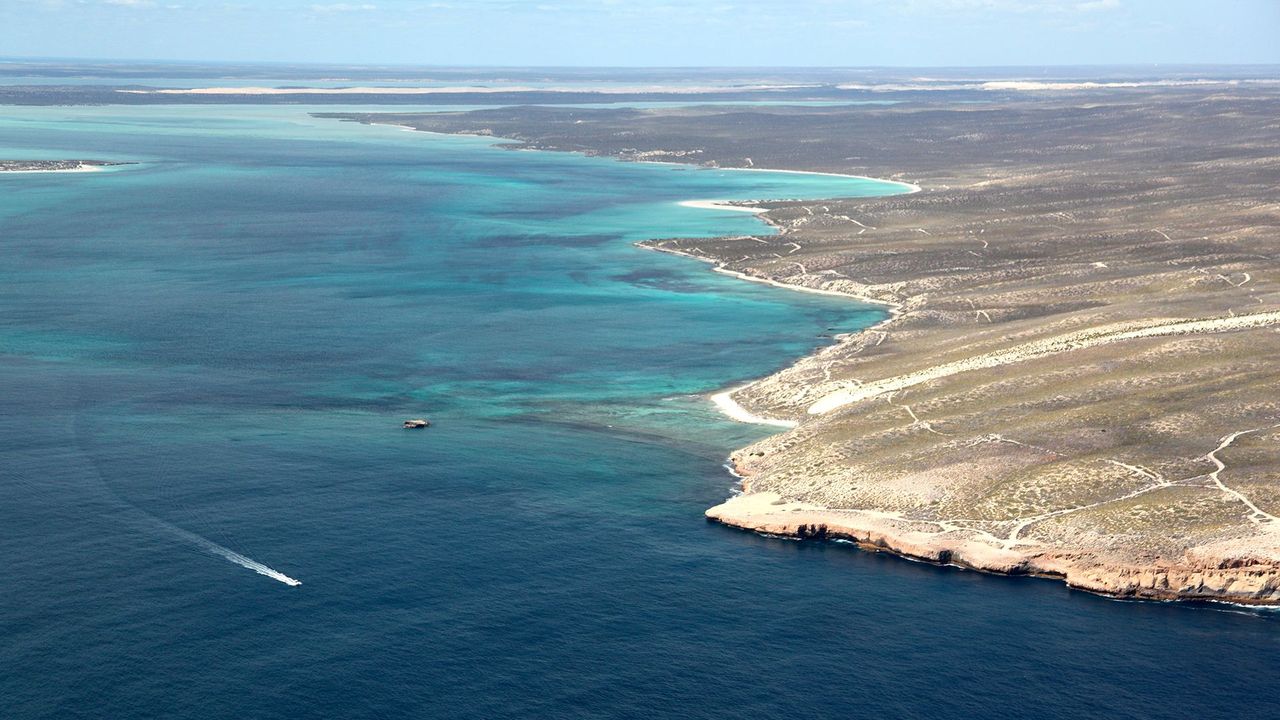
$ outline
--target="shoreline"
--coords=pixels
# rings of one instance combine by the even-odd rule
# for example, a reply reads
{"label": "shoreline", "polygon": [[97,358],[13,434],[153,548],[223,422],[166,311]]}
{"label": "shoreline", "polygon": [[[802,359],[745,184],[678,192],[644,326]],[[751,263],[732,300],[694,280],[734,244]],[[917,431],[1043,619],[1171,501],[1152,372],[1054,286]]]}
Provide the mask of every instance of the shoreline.
{"label": "shoreline", "polygon": [[405,132],[420,133],[445,137],[477,138],[489,141],[492,146],[496,147],[500,146],[501,142],[496,142],[504,139],[490,135],[486,135],[470,133],[446,133],[426,130],[422,130],[406,125],[390,123],[359,123],[374,126],[374,125],[398,129]]}
{"label": "shoreline", "polygon": [[[790,284],[764,277],[754,276],[728,269],[715,260],[675,250],[647,245],[645,242],[634,243],[636,247],[692,258],[713,264],[713,271],[739,279],[795,291],[847,298],[889,308],[887,317],[874,325],[837,336],[833,345],[891,321],[900,314],[901,305],[848,292]],[[717,392],[709,396],[712,403],[724,416],[736,422],[792,429],[799,425],[799,421],[764,417],[751,412],[732,399],[733,394],[749,387],[763,378],[757,379],[734,388]],[[610,157],[615,161],[669,165],[709,170],[783,173],[861,179],[893,185],[907,189],[902,194],[915,194],[923,189],[914,183],[865,176],[815,171],[777,170],[766,168],[712,168],[694,164],[665,161],[635,160],[619,157]],[[676,202],[680,206],[698,209],[743,212],[759,216],[768,225],[773,225],[764,217],[769,212],[768,208],[732,203],[752,201],[713,199],[690,199]],[[381,125],[409,132],[419,132],[437,136],[478,138],[490,141],[493,148],[520,141],[499,136],[468,133],[451,133],[417,129],[412,126],[395,123],[360,122],[369,125]],[[796,359],[792,364],[803,361],[809,354]],[[590,155],[580,151],[567,151],[586,156]],[[552,151],[539,148],[520,148],[541,151]],[[895,193],[885,195],[873,197],[888,197]]]}
{"label": "shoreline", "polygon": [[[756,276],[726,268],[718,260],[674,249],[653,246],[643,243],[636,243],[636,247],[693,259],[713,265],[712,271],[738,279],[793,291],[839,297],[883,308],[887,315],[878,322],[861,329],[835,335],[832,343],[820,347],[822,349],[833,347],[852,340],[869,331],[875,331],[897,319],[902,313],[903,304],[846,291],[792,284],[766,277]],[[729,389],[718,391],[710,396],[711,401],[722,414],[735,421],[740,422],[790,428],[798,427],[799,421],[767,418],[752,413],[733,400],[732,396],[775,374],[775,372]],[[801,356],[792,362],[791,367],[814,356],[816,351]]]}
{"label": "shoreline", "polygon": [[941,528],[936,532],[896,527],[895,522],[912,522],[894,513],[866,510],[835,510],[784,500],[774,492],[751,493],[747,487],[749,478],[738,467],[733,474],[742,477],[743,492],[705,511],[708,521],[778,539],[847,542],[864,551],[885,553],[906,560],[1006,577],[1029,577],[1062,581],[1068,588],[1119,601],[1202,602],[1280,611],[1267,590],[1280,582],[1280,569],[1262,564],[1243,567],[1207,567],[1169,563],[1152,566],[1137,566],[1096,558],[1082,559],[1069,554],[1026,552],[993,546],[970,538],[949,542],[940,540],[948,531]]}
{"label": "shoreline", "polygon": [[922,187],[917,184],[904,181],[843,173],[838,173],[819,171],[810,171],[783,169],[775,169],[755,167],[737,168],[731,167],[709,168],[707,169],[735,170],[776,173],[815,175],[824,176],[861,179],[898,185],[907,188],[907,192],[901,194],[913,194],[922,191]]}
{"label": "shoreline", "polygon": [[[1051,546],[1029,546],[1019,542],[1003,543],[968,531],[957,536],[952,528],[928,521],[897,520],[911,527],[900,527],[888,514],[870,510],[840,510],[783,502],[775,493],[750,491],[750,471],[736,459],[746,448],[733,451],[728,461],[729,473],[740,480],[741,492],[704,512],[708,520],[763,535],[797,539],[846,540],[865,550],[889,553],[903,559],[949,565],[998,575],[1026,575],[1060,579],[1069,587],[1107,597],[1129,600],[1214,602],[1256,607],[1280,604],[1280,567],[1265,563],[1236,566],[1198,563],[1190,559],[1146,565],[1106,556],[1058,551]],[[835,343],[797,358],[790,367],[795,367],[814,359],[817,353],[849,342],[899,319],[912,298],[891,301],[845,291],[752,275],[724,267],[725,260],[651,244],[662,241],[646,241],[636,246],[697,259],[713,265],[713,270],[740,279],[798,291],[844,297],[889,308],[886,318],[864,329],[836,336]],[[777,438],[800,425],[800,421],[767,418],[754,414],[733,400],[733,395],[779,374],[773,373],[743,385],[719,391],[709,397],[715,408],[731,420],[784,428],[768,438]],[[629,159],[612,155],[614,160],[659,163],[710,169],[831,175],[840,174],[760,168],[714,168],[688,163]],[[713,199],[680,203],[686,206],[720,210],[730,209]],[[895,180],[882,180],[907,189],[909,193],[920,192],[920,186]],[[767,216],[768,208],[756,208],[763,221],[777,227]],[[521,143],[516,139],[477,135],[498,142]],[[919,525],[937,525],[938,532],[921,532]],[[520,149],[558,150],[526,146]],[[590,151],[570,150],[591,157]],[[734,205],[733,210],[752,211]]]}
{"label": "shoreline", "polygon": [[8,159],[0,158],[0,176],[8,174],[65,173],[111,172],[130,166],[140,165],[140,161],[115,161],[84,159],[78,160],[73,158],[67,159],[38,160],[26,159]]}
{"label": "shoreline", "polygon": [[[712,264],[715,272],[742,280],[764,284],[783,289],[846,298],[887,308],[888,314],[883,320],[865,328],[835,336],[833,346],[860,334],[877,328],[892,321],[901,314],[902,305],[850,292],[792,284],[728,269],[715,260],[672,249],[655,247],[643,241],[635,243],[635,247],[691,258]],[[758,378],[748,383],[712,394],[709,398],[718,411],[732,421],[791,429],[799,426],[799,421],[763,417],[750,412],[732,399],[733,394],[750,387],[764,378]],[[895,185],[906,189],[902,194],[912,194],[923,191],[918,184],[867,176],[816,171],[786,170],[753,167],[749,168],[714,168],[688,163],[648,160],[632,160],[622,157],[610,156],[616,161],[667,165],[712,170],[797,174],[860,179]],[[767,224],[772,225],[765,216],[770,209],[756,206],[732,204],[739,202],[753,202],[719,199],[691,199],[676,202],[681,206],[690,208],[751,213],[758,216]],[[364,122],[360,124],[388,126],[409,132],[419,132],[437,136],[478,138],[491,141],[492,146],[497,147],[521,141],[498,136],[469,133],[451,133],[417,129],[412,126],[396,123]],[[521,147],[530,150],[564,152],[592,156],[582,151],[564,151]],[[811,353],[796,359],[793,365],[809,357]]]}
{"label": "shoreline", "polygon": [[543,86],[529,85],[358,85],[334,87],[314,86],[209,86],[189,88],[150,87],[146,88],[114,88],[117,93],[140,95],[235,95],[258,96],[287,95],[418,95],[463,94],[487,95],[509,93],[570,93],[597,94],[602,96],[648,94],[693,95],[730,92],[767,92],[816,88],[818,83],[756,83],[747,85],[688,85],[670,84],[579,87],[564,84]]}
{"label": "shoreline", "polygon": [[[907,189],[903,194],[913,194],[919,192],[923,189],[920,185],[905,181],[856,174],[821,171],[813,171],[759,167],[735,167],[711,166],[662,160],[633,159],[620,156],[609,156],[618,161],[689,167],[707,170],[740,171],[807,175],[859,179],[902,186]],[[760,202],[791,202],[788,200],[768,200]],[[551,150],[558,152],[577,152],[585,155],[585,151],[571,151]],[[760,212],[767,212],[769,209],[761,209]],[[886,196],[864,196],[869,198]],[[847,199],[845,198],[827,198],[831,199]],[[521,142],[512,139],[511,142]]]}
{"label": "shoreline", "polygon": [[686,200],[676,202],[679,206],[698,209],[719,210],[723,210],[739,212],[744,212],[758,215],[767,211],[767,209],[758,207],[732,204],[738,201],[714,199],[707,199],[703,200]]}
{"label": "shoreline", "polygon": [[[948,539],[949,529],[942,526],[934,533],[896,526],[892,514],[871,510],[839,510],[784,501],[773,492],[751,493],[750,472],[736,461],[741,448],[732,452],[723,467],[737,480],[738,492],[704,512],[707,521],[769,537],[799,541],[810,540],[848,542],[861,551],[885,553],[904,560],[1006,577],[1029,577],[1060,581],[1071,589],[1117,601],[1203,603],[1259,609],[1279,609],[1280,569],[1264,564],[1240,568],[1170,564],[1148,567],[1096,558],[1086,559],[1034,549],[1025,553],[970,537]],[[801,292],[838,296],[888,308],[882,321],[857,331],[837,335],[830,349],[897,321],[909,300],[895,303],[846,291],[812,287],[726,269],[722,260],[673,249],[637,243],[644,248],[700,260],[713,265],[713,271],[740,279]],[[779,435],[799,427],[801,422],[757,416],[732,399],[734,394],[772,377],[775,373],[709,396],[715,408],[733,421],[783,428]],[[795,359],[792,368],[815,357],[817,350]],[[694,206],[723,209],[712,201]],[[906,517],[895,521],[912,524]]]}
{"label": "shoreline", "polygon": [[[722,414],[735,421],[748,424],[756,424],[780,427],[789,429],[797,427],[799,422],[791,420],[766,418],[750,412],[731,398],[733,393],[751,386],[751,382],[733,389],[724,391],[711,395],[710,399],[715,406]],[[734,470],[734,476],[741,478]]]}
{"label": "shoreline", "polygon": [[0,170],[0,176],[14,174],[58,173],[70,173],[101,172],[105,170],[102,166],[82,164],[76,167],[68,168],[34,169],[14,170]]}
{"label": "shoreline", "polygon": [[[354,122],[365,125],[391,127],[407,131],[447,137],[483,138],[490,141],[496,147],[547,152],[564,152],[590,157],[608,158],[618,162],[627,162],[676,166],[710,171],[759,172],[806,175],[858,179],[899,186],[906,190],[900,194],[914,194],[924,190],[920,185],[906,181],[844,173],[756,167],[721,167],[663,160],[634,159],[623,156],[590,153],[589,151],[534,147],[525,141],[496,135],[458,132],[444,132],[419,129],[405,124],[340,118],[339,121]],[[750,201],[740,201],[707,199],[678,201],[681,205],[706,209],[740,209],[758,214],[768,213],[768,208],[754,208],[749,210],[744,206],[726,206],[721,203]],[[754,202],[795,202],[799,201],[781,199],[777,200],[757,200]],[[838,196],[827,198],[813,199],[814,203],[822,199],[845,199]],[[887,195],[864,196],[868,199],[883,197]]]}

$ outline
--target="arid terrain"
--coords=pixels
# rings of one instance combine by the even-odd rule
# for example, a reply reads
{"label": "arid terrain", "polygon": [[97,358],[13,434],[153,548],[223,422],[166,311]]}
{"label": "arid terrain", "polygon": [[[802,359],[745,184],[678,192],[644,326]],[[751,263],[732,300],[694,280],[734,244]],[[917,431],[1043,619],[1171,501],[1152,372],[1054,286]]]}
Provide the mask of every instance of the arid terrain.
{"label": "arid terrain", "polygon": [[128,163],[111,162],[91,160],[34,160],[0,159],[0,172],[55,172],[88,171],[99,169],[103,167]]}
{"label": "arid terrain", "polygon": [[797,426],[734,453],[745,493],[707,511],[725,524],[781,535],[852,539],[872,548],[995,572],[1063,577],[1073,587],[1124,597],[1280,603],[1280,264],[1280,86],[1027,91],[979,103],[926,99],[888,106],[630,109],[515,108],[432,115],[346,115],[346,119],[512,138],[516,146],[721,166],[827,171],[902,180],[920,185],[921,193],[852,201],[764,203],[775,236],[661,241],[651,246],[709,261],[725,271],[864,298],[893,308],[885,323],[850,336],[732,395],[747,411]]}

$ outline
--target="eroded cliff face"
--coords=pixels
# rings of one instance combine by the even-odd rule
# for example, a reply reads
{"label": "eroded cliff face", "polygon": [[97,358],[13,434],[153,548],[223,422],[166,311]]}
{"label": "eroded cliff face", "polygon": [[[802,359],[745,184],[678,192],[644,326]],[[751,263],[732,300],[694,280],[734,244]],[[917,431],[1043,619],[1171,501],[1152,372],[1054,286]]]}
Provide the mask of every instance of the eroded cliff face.
{"label": "eroded cliff face", "polygon": [[[1187,551],[1175,562],[1158,557],[1134,557],[1123,544],[1100,542],[1091,549],[1064,550],[1035,543],[1006,545],[989,536],[941,523],[919,522],[894,513],[870,511],[834,511],[784,500],[772,492],[752,492],[707,510],[707,518],[732,526],[766,534],[809,540],[848,540],[867,550],[889,552],[911,558],[994,573],[1059,578],[1074,588],[1121,598],[1160,600],[1198,600],[1267,605],[1280,603],[1280,569],[1273,536],[1257,535],[1238,538],[1233,547]],[[1269,552],[1258,551],[1269,544]]]}

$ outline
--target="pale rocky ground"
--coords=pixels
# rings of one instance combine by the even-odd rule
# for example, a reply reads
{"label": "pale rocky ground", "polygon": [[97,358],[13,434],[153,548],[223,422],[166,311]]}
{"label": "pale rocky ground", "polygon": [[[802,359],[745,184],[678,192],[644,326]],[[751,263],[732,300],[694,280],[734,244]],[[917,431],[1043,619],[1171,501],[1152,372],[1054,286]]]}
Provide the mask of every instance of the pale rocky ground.
{"label": "pale rocky ground", "polygon": [[1073,586],[1120,596],[1280,603],[1280,131],[1280,95],[1251,91],[1053,93],[989,107],[947,106],[803,110],[726,110],[572,113],[573,123],[544,110],[522,121],[516,109],[424,121],[420,127],[518,137],[530,146],[594,151],[731,165],[838,171],[909,180],[924,191],[882,199],[766,204],[777,237],[662,241],[652,246],[705,259],[729,271],[879,300],[896,308],[893,316],[733,395],[756,415],[797,421],[799,426],[734,453],[746,494],[707,511],[717,521],[773,534],[854,538],[867,546],[994,571],[1062,576]]}

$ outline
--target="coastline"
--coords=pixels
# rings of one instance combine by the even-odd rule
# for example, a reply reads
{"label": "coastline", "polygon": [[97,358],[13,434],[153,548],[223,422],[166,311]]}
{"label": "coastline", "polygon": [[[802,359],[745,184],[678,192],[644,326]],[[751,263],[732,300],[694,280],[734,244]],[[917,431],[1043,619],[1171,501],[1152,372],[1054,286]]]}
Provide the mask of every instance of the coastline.
{"label": "coastline", "polygon": [[[704,512],[707,520],[733,528],[784,539],[849,542],[862,551],[886,553],[906,560],[1011,577],[1023,576],[1062,581],[1069,588],[1116,600],[1135,601],[1200,601],[1256,608],[1276,608],[1280,603],[1280,568],[1266,564],[1239,566],[1166,563],[1154,566],[1135,565],[1124,560],[1090,557],[1068,552],[1063,553],[1029,542],[1007,544],[978,530],[967,538],[964,529],[941,522],[912,520],[893,513],[866,509],[844,510],[786,501],[773,492],[751,492],[751,470],[739,459],[746,447],[732,452],[725,465],[741,487],[739,492]],[[878,331],[898,320],[907,302],[895,303],[850,292],[810,287],[726,269],[716,259],[666,248],[649,248],[712,263],[714,271],[741,279],[798,291],[840,296],[889,308],[884,320],[861,330],[836,336],[835,343],[796,359],[791,368],[814,362],[820,352],[857,340],[868,331]],[[802,422],[767,418],[752,413],[732,399],[732,395],[778,376],[778,372],[711,396],[712,403],[731,420],[785,428],[774,437],[785,436]],[[808,412],[807,417],[821,417],[819,413]],[[1264,313],[1272,321],[1277,313]],[[937,528],[922,531],[921,525]]]}
{"label": "coastline", "polygon": [[[788,290],[839,297],[885,307],[888,313],[883,320],[860,330],[836,336],[831,347],[842,344],[894,321],[901,315],[903,304],[846,291],[812,287],[728,269],[719,260],[674,249],[654,246],[647,241],[634,244],[639,248],[681,256],[711,264],[713,271],[738,279]],[[743,447],[732,452],[725,466],[727,472],[739,482],[742,492],[705,511],[706,518],[725,525],[764,534],[801,539],[813,538],[809,524],[777,525],[751,525],[720,511],[732,502],[751,502],[754,498],[748,488],[749,473],[733,459]],[[780,418],[769,418],[753,413],[734,400],[734,395],[773,375],[769,375],[710,395],[708,399],[721,414],[732,421],[778,428],[782,434],[799,427],[799,421]],[[906,188],[905,195],[919,192],[923,189],[916,184],[859,175],[791,170],[754,168],[705,168],[712,169],[757,172],[776,172],[853,178],[878,181]],[[679,201],[680,206],[702,209],[748,212],[758,216],[767,224],[772,225],[767,218],[768,208],[728,204],[733,201],[702,199]],[[509,138],[469,133],[452,133],[423,130],[400,124],[370,122],[365,124],[383,124],[413,132],[423,132],[435,135],[481,138],[491,141],[494,146],[519,142]],[[634,162],[704,168],[697,164],[612,157],[615,161]],[[907,559],[926,559],[905,551],[894,551],[890,543],[882,543],[876,549],[891,552]],[[816,352],[796,358],[792,367],[814,357]],[[583,151],[567,151],[586,155]]]}
{"label": "coastline", "polygon": [[[1160,134],[1213,159],[1231,151],[1168,132],[1162,114],[1135,100],[1122,125],[1134,137],[1089,149],[1115,172],[1053,166],[1014,185],[998,176],[974,191],[958,175],[980,176],[942,142],[919,149],[943,168],[883,162],[886,135],[933,133],[901,118],[944,114],[909,104],[877,125],[844,110],[773,132],[774,108],[714,110],[724,144],[682,160],[852,171],[919,182],[920,193],[834,201],[803,198],[901,190],[858,180],[617,165],[602,155],[502,154],[483,128],[534,138],[578,132],[568,109],[473,113],[445,121],[407,115],[404,123],[475,130],[452,139],[308,119],[312,106],[210,104],[11,108],[14,144],[34,157],[145,162],[94,174],[1,178],[8,241],[7,562],[13,719],[87,707],[118,714],[444,714],[647,715],[654,720],[713,720],[724,713],[897,716],[1078,715],[1252,717],[1280,687],[1280,607],[1233,596],[1188,595],[1202,585],[1240,589],[1269,581],[1244,562],[1280,562],[1272,547],[1247,536],[1249,508],[1213,487],[1220,438],[1280,421],[1280,328],[1126,341],[934,380],[809,417],[805,409],[828,394],[1082,330],[1122,323],[1280,311],[1280,176],[1280,158],[1241,172],[1256,190],[1179,172],[1189,154],[1150,152],[1139,140]],[[1280,517],[1280,430],[1245,435],[1218,453],[1221,483]],[[698,150],[701,128],[677,109],[667,123],[599,112],[635,124],[636,136],[584,131],[581,143]],[[305,591],[149,523],[121,499],[307,585]],[[680,206],[681,201],[760,197],[762,213]],[[1204,517],[1237,534],[1238,552],[1202,544]],[[1052,114],[1093,134],[1104,120],[1063,103]],[[984,120],[938,124],[992,133],[973,152],[996,146],[1005,127]],[[867,154],[830,144],[823,132],[856,136]],[[1154,488],[1095,510],[1035,518]],[[422,416],[432,428],[406,431],[402,421]],[[1275,104],[1257,105],[1280,123],[1280,87]]]}
{"label": "coastline", "polygon": [[78,159],[50,160],[8,159],[0,158],[0,175],[15,174],[108,172],[120,170],[127,166],[139,165],[136,161],[76,160]]}
{"label": "coastline", "polygon": [[[1169,563],[1141,566],[1103,558],[1082,558],[1070,553],[1026,551],[997,547],[974,539],[942,540],[950,529],[933,522],[915,523],[894,513],[865,510],[837,511],[797,502],[789,502],[772,492],[753,493],[748,489],[749,475],[737,464],[733,473],[742,478],[743,492],[705,511],[706,519],[734,528],[786,539],[850,542],[863,551],[887,553],[904,559],[1010,577],[1031,577],[1060,580],[1069,588],[1116,600],[1169,601],[1198,601],[1277,609],[1273,594],[1280,581],[1280,569],[1273,566],[1237,567],[1214,567]],[[903,525],[938,525],[938,531],[925,531]]]}
{"label": "coastline", "polygon": [[[947,521],[915,520],[876,510],[842,510],[782,501],[780,496],[750,491],[752,469],[744,462],[743,447],[730,455],[730,473],[741,480],[742,493],[705,511],[708,520],[765,535],[801,539],[849,541],[866,550],[889,553],[903,558],[976,570],[993,574],[1033,576],[1060,579],[1069,587],[1112,598],[1135,600],[1189,600],[1263,606],[1280,604],[1280,565],[1236,554],[1226,541],[1198,549],[1178,560],[1155,559],[1145,564],[1107,550],[1098,553],[1016,539],[1006,540],[974,528],[950,525]],[[711,401],[728,419],[785,428],[760,443],[783,438],[804,439],[794,433],[806,426],[802,421],[761,417],[737,403],[734,394],[772,380],[793,391],[798,388],[779,376],[796,368],[811,367],[819,354],[852,342],[901,318],[905,306],[915,306],[915,297],[891,301],[829,286],[858,286],[857,281],[824,280],[818,288],[793,281],[794,276],[779,279],[727,269],[724,260],[655,244],[662,241],[648,241],[637,246],[692,258],[712,264],[714,271],[741,279],[804,292],[841,296],[888,307],[888,316],[876,325],[836,337],[836,343],[799,358],[787,369],[711,396]],[[681,205],[721,210],[729,209],[756,212],[765,222],[780,228],[764,208],[727,207],[714,200],[686,201]],[[643,160],[612,156],[615,160],[706,167],[692,163]],[[719,167],[710,169],[802,173],[806,171]],[[883,180],[919,193],[921,187],[900,181]],[[518,139],[484,135],[489,141],[519,143]],[[915,419],[916,425],[935,433],[928,424]],[[557,150],[530,146],[527,141],[521,149]],[[568,150],[591,156],[590,151]],[[817,278],[806,273],[798,277]]]}
{"label": "coastline", "polygon": [[100,172],[104,171],[104,167],[96,165],[90,165],[82,164],[76,167],[70,168],[31,169],[17,170],[0,170],[0,176],[6,175],[17,174],[56,173],[71,173]]}
{"label": "coastline", "polygon": [[683,207],[714,210],[723,210],[756,214],[760,214],[767,211],[765,208],[732,204],[736,201],[708,199],[703,200],[689,200],[679,201],[677,204]]}
{"label": "coastline", "polygon": [[[1268,608],[1278,603],[1270,597],[1280,585],[1280,569],[1265,566],[1241,577],[1240,569],[1169,565],[1154,568],[1094,560],[1083,562],[1078,557],[1039,552],[1035,545],[1022,545],[1028,552],[967,538],[947,538],[955,528],[927,521],[922,524],[937,526],[935,533],[912,526],[921,524],[892,513],[869,510],[837,510],[796,502],[786,502],[775,493],[750,491],[750,470],[737,460],[741,448],[732,452],[724,466],[740,485],[740,491],[704,512],[706,519],[732,528],[785,539],[849,542],[862,551],[887,553],[903,559],[995,575],[1032,577],[1062,581],[1070,588],[1117,600],[1168,601],[1199,601]],[[823,350],[858,339],[863,334],[891,324],[901,316],[904,305],[846,291],[812,287],[726,269],[720,260],[677,250],[638,243],[640,247],[711,263],[715,272],[741,279],[796,291],[835,296],[886,307],[889,314],[880,322],[854,332],[837,335],[834,344],[796,359],[791,368],[810,362]],[[732,396],[778,374],[774,373],[709,396],[718,411],[733,421],[782,428],[781,435],[800,426],[800,421],[765,417],[751,412],[734,400]]]}
{"label": "coastline", "polygon": [[366,86],[322,87],[211,86],[190,88],[117,88],[114,92],[138,95],[395,95],[473,94],[584,92],[606,96],[622,94],[656,94],[693,95],[728,91],[739,92],[755,92],[804,89],[816,86],[812,83],[759,83],[747,85],[686,85],[670,84],[619,86],[604,85],[587,89],[566,85],[550,85],[546,86],[526,85],[498,86],[491,85],[389,86],[370,85]]}
{"label": "coastline", "polygon": [[750,387],[750,383],[739,387],[714,394],[710,396],[710,400],[722,414],[735,421],[750,424],[760,424],[791,429],[798,426],[798,422],[790,420],[766,418],[752,413],[744,408],[732,398],[734,392]]}
{"label": "coastline", "polygon": [[[864,333],[877,330],[899,317],[904,304],[859,294],[850,291],[806,286],[750,274],[726,268],[719,260],[682,251],[643,243],[636,243],[640,248],[679,256],[711,264],[712,271],[741,280],[793,291],[839,297],[884,308],[887,316],[878,322],[855,331],[839,334],[833,337],[833,343],[798,358],[792,363],[793,367],[814,357],[818,352],[856,339]],[[733,395],[749,388],[773,374],[711,394],[710,399],[717,409],[729,419],[739,422],[789,428],[798,427],[800,421],[764,417],[751,412],[732,399]]]}
{"label": "coastline", "polygon": [[[848,333],[835,337],[836,344],[849,337],[853,337],[891,321],[900,314],[901,305],[849,292],[792,284],[728,269],[716,260],[667,248],[662,248],[639,242],[636,247],[680,256],[711,263],[715,272],[742,280],[759,283],[790,290],[830,296],[836,296],[887,307],[889,315],[880,322],[852,333]],[[764,417],[751,412],[732,399],[734,394],[749,387],[763,378],[758,379],[734,388],[717,392],[709,396],[712,403],[724,416],[736,422],[791,429],[798,426],[798,421]],[[611,157],[616,161],[668,165],[713,170],[780,173],[861,179],[904,187],[906,191],[898,194],[911,194],[919,192],[923,189],[917,184],[866,176],[826,172],[791,170],[777,170],[766,168],[711,168],[690,163],[646,160],[631,160],[620,157]],[[768,208],[736,204],[743,201],[716,199],[691,199],[676,202],[680,206],[698,209],[743,212],[759,216],[764,223],[772,225],[767,218]],[[409,132],[417,132],[440,136],[485,139],[497,148],[518,141],[491,135],[423,130],[399,123],[362,122],[362,124],[387,126]],[[810,356],[803,356],[795,361],[801,361]],[[580,151],[567,151],[579,154],[587,154]]]}
{"label": "coastline", "polygon": [[406,125],[391,123],[362,123],[360,124],[377,125],[398,129],[406,132],[421,133],[443,137],[466,138],[474,138],[483,139],[490,142],[490,144],[496,147],[502,145],[503,138],[498,138],[494,136],[471,133],[449,133],[423,130]]}
{"label": "coastline", "polygon": [[[615,161],[675,166],[712,171],[757,172],[819,176],[858,179],[894,185],[904,188],[904,192],[898,194],[914,194],[922,191],[922,187],[916,183],[857,174],[758,167],[722,167],[664,160],[640,159],[614,155],[594,154],[589,151],[534,147],[523,141],[498,135],[461,132],[445,132],[421,129],[399,123],[370,121],[347,118],[339,121],[396,128],[407,131],[440,136],[478,138],[490,141],[494,146],[508,149],[531,150],[547,152],[564,152],[593,157],[607,157]],[[759,214],[768,213],[768,208],[750,208],[738,205],[728,205],[734,201],[712,199],[692,199],[678,202],[683,206],[707,209],[738,210]],[[785,202],[785,199],[772,200],[757,200],[757,202]],[[868,199],[886,196],[867,196]],[[840,199],[838,195],[827,199]]]}
{"label": "coastline", "polygon": [[[747,274],[726,268],[719,261],[672,249],[658,247],[642,242],[635,245],[640,248],[682,256],[712,264],[715,272],[742,280],[764,284],[783,289],[846,298],[888,308],[888,316],[880,322],[857,331],[837,336],[834,344],[881,326],[895,319],[901,312],[901,304],[844,291],[810,287]],[[749,411],[733,399],[734,394],[750,387],[763,378],[758,378],[748,383],[712,394],[709,398],[718,411],[732,421],[791,429],[799,425],[798,421],[764,417]],[[907,189],[902,194],[912,194],[923,191],[918,184],[860,175],[814,171],[782,170],[755,167],[747,168],[711,168],[695,164],[666,161],[636,160],[620,157],[611,157],[616,161],[680,166],[711,170],[797,174],[860,179],[895,185]],[[771,225],[766,216],[770,209],[751,205],[738,205],[741,201],[718,199],[690,199],[677,202],[680,206],[699,209],[742,212],[760,216],[762,221]],[[477,138],[488,140],[496,147],[520,141],[492,135],[429,131],[398,123],[361,122],[370,125],[383,125],[411,132],[419,132],[441,136]],[[813,354],[797,358],[796,362],[801,362]],[[587,154],[581,151],[567,151],[579,154]]]}
{"label": "coastline", "polygon": [[922,187],[917,184],[904,181],[852,174],[817,171],[809,171],[785,169],[775,169],[759,167],[749,167],[743,168],[728,167],[715,169],[778,173],[814,175],[862,179],[902,186],[908,189],[904,194],[911,194],[923,191]]}

